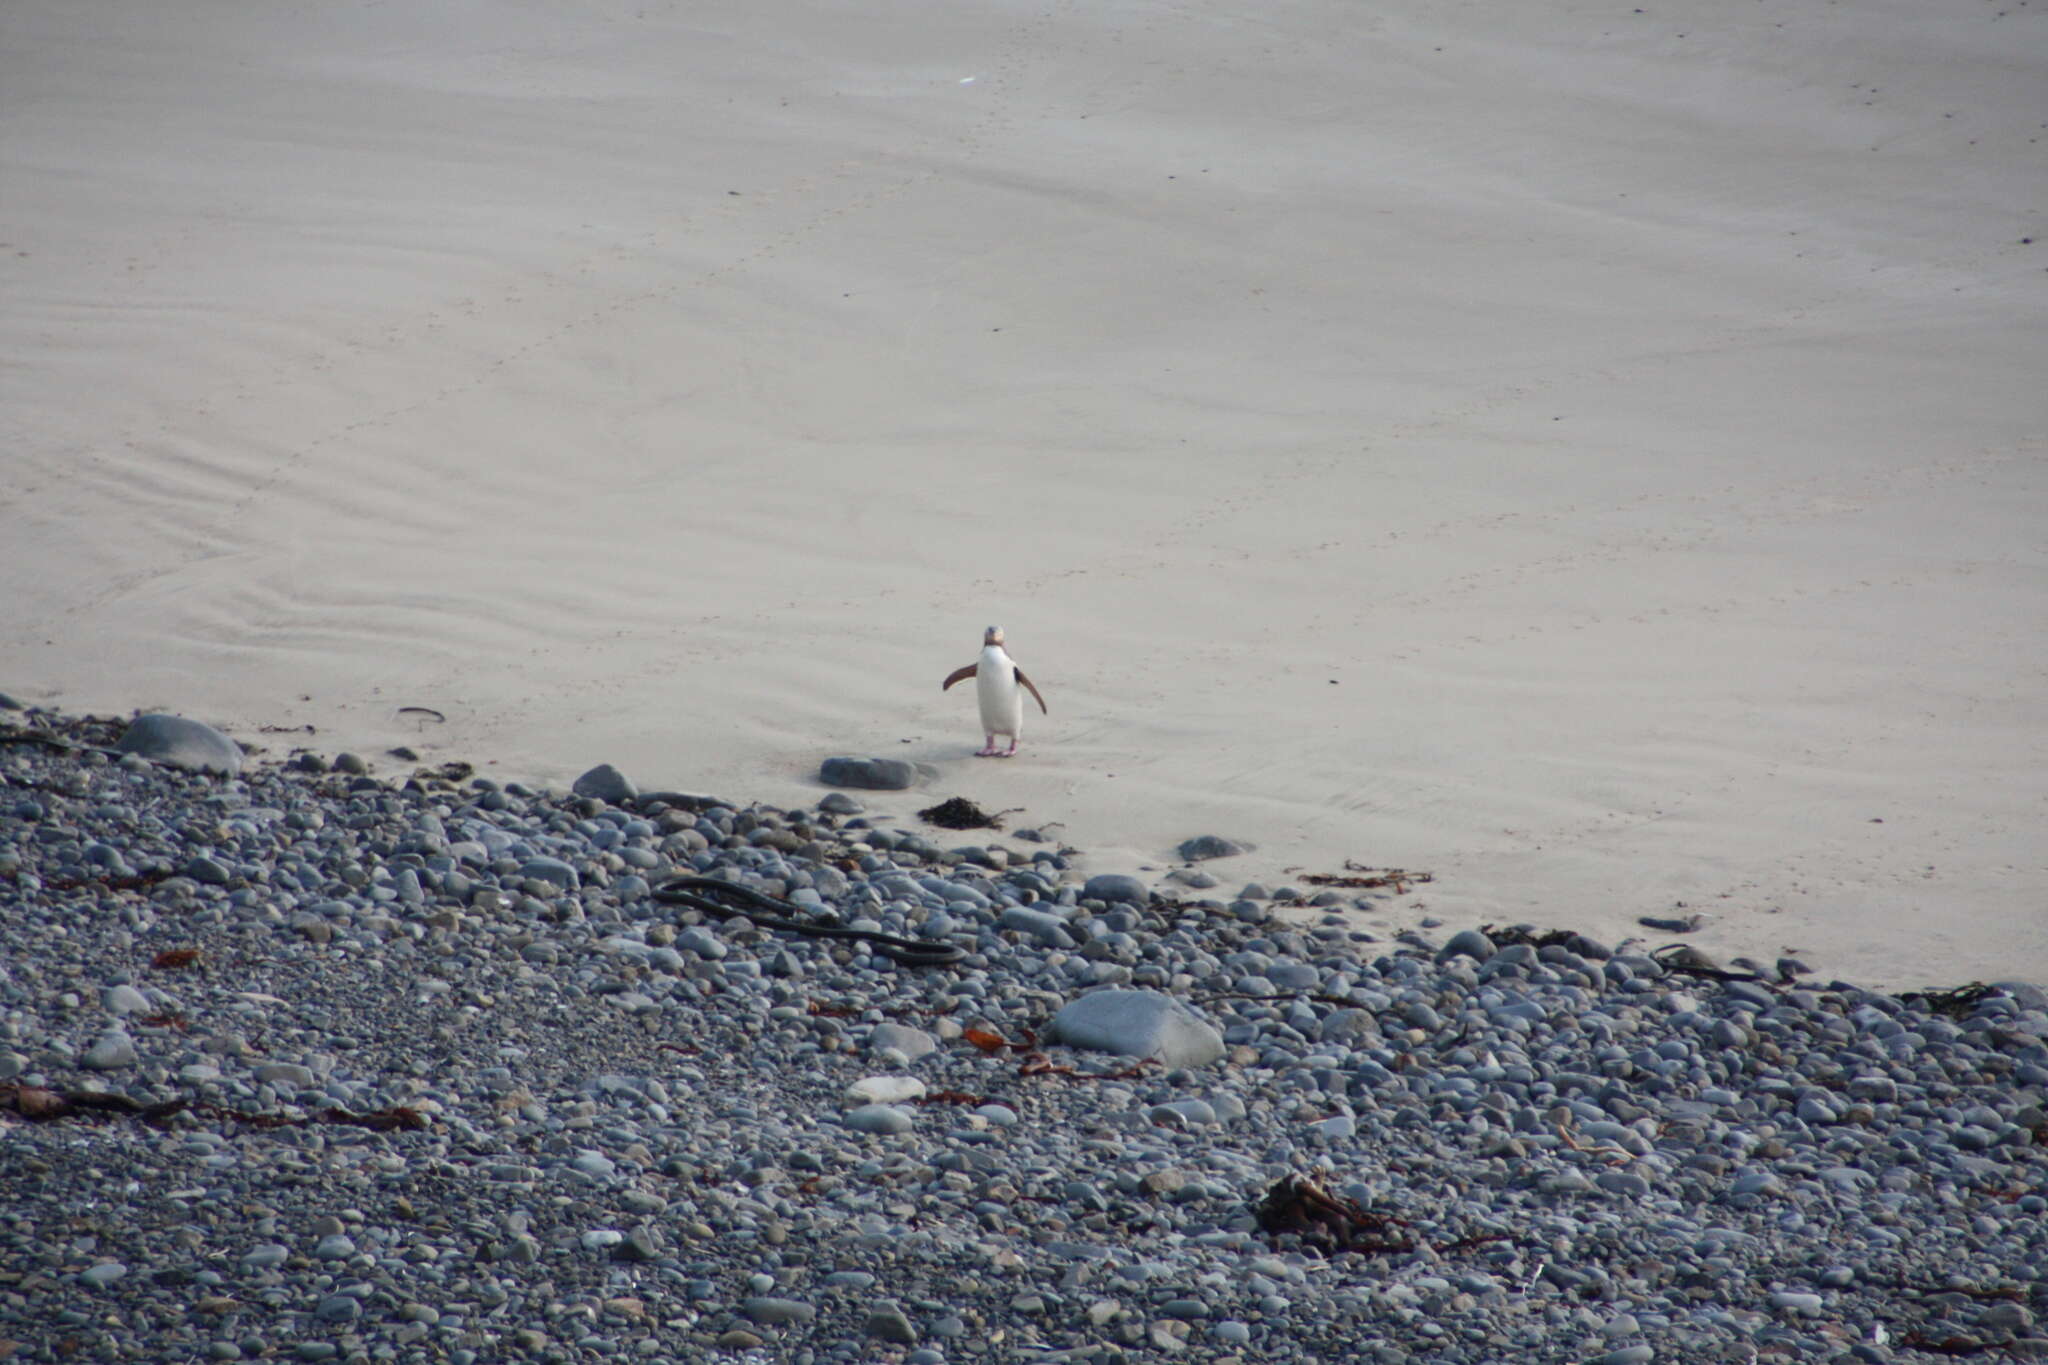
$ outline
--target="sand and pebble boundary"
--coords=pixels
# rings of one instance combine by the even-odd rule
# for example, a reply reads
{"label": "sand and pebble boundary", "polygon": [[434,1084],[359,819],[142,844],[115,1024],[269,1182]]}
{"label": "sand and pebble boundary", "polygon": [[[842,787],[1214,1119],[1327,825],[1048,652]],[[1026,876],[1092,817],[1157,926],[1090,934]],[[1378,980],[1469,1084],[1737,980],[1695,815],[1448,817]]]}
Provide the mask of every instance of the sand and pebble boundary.
{"label": "sand and pebble boundary", "polygon": [[[674,793],[587,795],[623,772],[593,768],[584,792],[548,793],[443,766],[386,778],[343,756],[240,762],[221,775],[122,752],[124,722],[19,710],[0,717],[0,756],[0,1147],[0,1335],[15,1359],[465,1361],[506,1359],[1093,1360],[1889,1360],[2046,1356],[2048,996],[2024,983],[1906,997],[1797,974],[1735,972],[1526,928],[1383,940],[1341,896],[1284,920],[1271,899],[1197,900],[1184,885],[1085,874],[1074,850],[1021,829],[974,844],[870,813],[845,791],[793,810]],[[811,938],[663,904],[655,891],[676,873],[717,878],[884,933],[959,947],[956,964],[907,968],[861,942]],[[1276,1235],[1261,1203],[1294,1179],[1376,1231],[1345,1252],[1313,1218]]]}

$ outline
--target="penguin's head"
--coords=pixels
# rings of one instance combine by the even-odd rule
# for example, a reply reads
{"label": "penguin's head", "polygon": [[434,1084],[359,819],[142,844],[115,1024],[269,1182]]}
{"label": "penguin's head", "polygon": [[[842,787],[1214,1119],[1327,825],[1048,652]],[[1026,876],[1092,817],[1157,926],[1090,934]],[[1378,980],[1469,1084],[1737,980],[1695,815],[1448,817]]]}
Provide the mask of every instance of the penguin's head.
{"label": "penguin's head", "polygon": [[1003,644],[1005,639],[1003,629],[999,626],[991,625],[985,631],[984,646],[999,646]]}

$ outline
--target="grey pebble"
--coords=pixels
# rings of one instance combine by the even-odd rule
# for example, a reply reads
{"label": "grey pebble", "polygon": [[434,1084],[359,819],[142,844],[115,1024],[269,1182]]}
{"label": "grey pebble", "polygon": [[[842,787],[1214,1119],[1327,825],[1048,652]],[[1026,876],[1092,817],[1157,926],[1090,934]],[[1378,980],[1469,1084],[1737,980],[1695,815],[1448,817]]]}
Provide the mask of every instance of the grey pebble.
{"label": "grey pebble", "polygon": [[861,1132],[885,1135],[898,1135],[911,1132],[916,1124],[910,1110],[895,1105],[871,1104],[857,1107],[844,1113],[843,1121],[847,1126]]}
{"label": "grey pebble", "polygon": [[784,1325],[809,1322],[817,1315],[817,1309],[811,1304],[791,1298],[772,1296],[754,1296],[746,1299],[742,1305],[743,1310],[752,1321],[766,1325]]}
{"label": "grey pebble", "polygon": [[94,1289],[105,1289],[128,1274],[128,1267],[119,1261],[107,1261],[94,1265],[79,1273],[80,1281]]}
{"label": "grey pebble", "polygon": [[103,1071],[121,1070],[137,1065],[139,1057],[135,1041],[124,1030],[114,1029],[104,1033],[80,1059],[80,1065],[90,1070]]}

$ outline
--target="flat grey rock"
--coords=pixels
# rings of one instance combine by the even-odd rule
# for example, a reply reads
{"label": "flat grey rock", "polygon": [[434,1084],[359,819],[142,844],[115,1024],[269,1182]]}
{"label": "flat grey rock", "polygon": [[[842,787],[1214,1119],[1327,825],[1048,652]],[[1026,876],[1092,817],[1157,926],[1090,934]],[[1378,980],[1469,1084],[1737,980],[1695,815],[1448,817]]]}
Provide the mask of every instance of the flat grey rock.
{"label": "flat grey rock", "polygon": [[1191,838],[1182,842],[1177,849],[1178,855],[1185,861],[1194,862],[1240,855],[1250,850],[1251,845],[1214,835],[1204,835]]}
{"label": "flat grey rock", "polygon": [[241,748],[224,733],[205,723],[160,713],[139,716],[127,727],[114,746],[116,750],[180,768],[226,776],[238,776],[244,763]]}
{"label": "flat grey rock", "polygon": [[1156,991],[1107,989],[1083,996],[1067,1004],[1055,1016],[1048,1031],[1051,1039],[1074,1047],[1132,1057],[1155,1057],[1169,1067],[1203,1066],[1219,1060],[1225,1052],[1221,1033],[1182,1002]]}
{"label": "flat grey rock", "polygon": [[880,790],[903,790],[915,785],[919,776],[916,766],[904,760],[840,756],[826,759],[820,768],[820,780],[833,786]]}
{"label": "flat grey rock", "polygon": [[1467,929],[1456,934],[1437,952],[1435,960],[1440,964],[1461,956],[1483,963],[1493,957],[1496,949],[1491,939],[1479,930]]}
{"label": "flat grey rock", "polygon": [[634,784],[612,764],[600,764],[583,773],[572,785],[572,794],[617,805],[632,803],[638,794]]}

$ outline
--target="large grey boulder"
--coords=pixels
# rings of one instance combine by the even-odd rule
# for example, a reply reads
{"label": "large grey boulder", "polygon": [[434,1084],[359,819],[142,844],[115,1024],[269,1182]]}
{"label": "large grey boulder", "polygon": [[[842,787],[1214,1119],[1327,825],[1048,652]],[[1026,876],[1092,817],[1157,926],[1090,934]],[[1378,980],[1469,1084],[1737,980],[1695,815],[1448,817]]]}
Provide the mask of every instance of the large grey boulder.
{"label": "large grey boulder", "polygon": [[224,733],[207,724],[172,715],[157,713],[136,717],[113,746],[116,750],[185,769],[231,776],[239,774],[244,763],[241,748]]}
{"label": "large grey boulder", "polygon": [[591,768],[576,779],[572,787],[572,793],[577,796],[599,800],[614,805],[625,805],[634,801],[638,794],[634,784],[615,766],[607,763]]}
{"label": "large grey boulder", "polygon": [[848,757],[827,758],[821,766],[820,780],[834,786],[881,790],[902,790],[911,787],[918,779],[918,769],[911,763],[896,759]]}
{"label": "large grey boulder", "polygon": [[1148,903],[1149,893],[1144,883],[1135,877],[1124,874],[1102,873],[1089,877],[1081,892],[1081,899],[1124,903],[1142,907]]}
{"label": "large grey boulder", "polygon": [[1182,859],[1190,862],[1238,856],[1250,850],[1251,845],[1214,835],[1202,835],[1183,841],[1178,847],[1177,852]]}
{"label": "large grey boulder", "polygon": [[1049,1040],[1085,1049],[1135,1057],[1154,1057],[1171,1068],[1211,1064],[1225,1055],[1221,1033],[1184,1003],[1157,991],[1109,989],[1091,993],[1069,1003],[1054,1016],[1048,1031]]}

